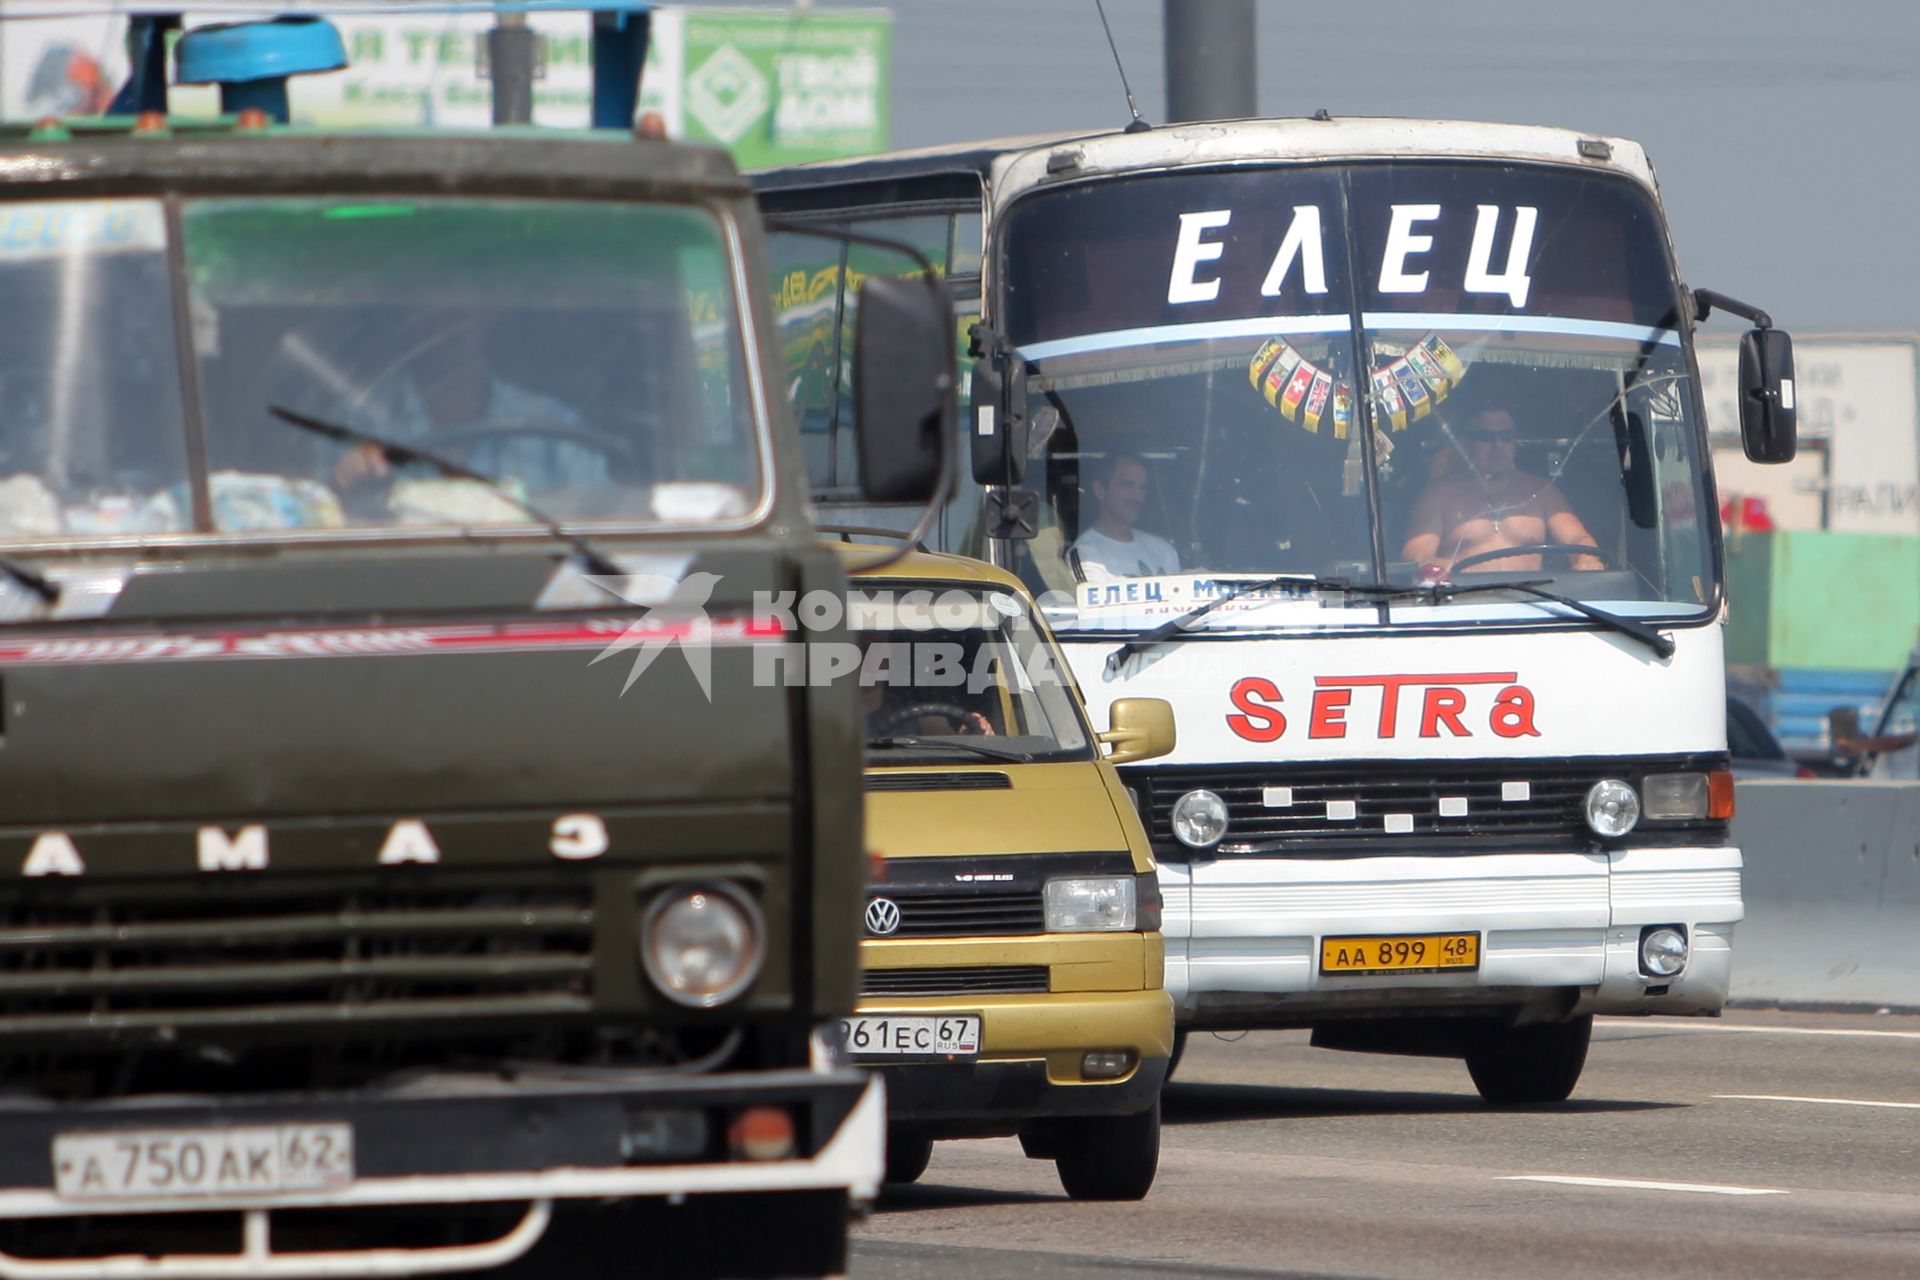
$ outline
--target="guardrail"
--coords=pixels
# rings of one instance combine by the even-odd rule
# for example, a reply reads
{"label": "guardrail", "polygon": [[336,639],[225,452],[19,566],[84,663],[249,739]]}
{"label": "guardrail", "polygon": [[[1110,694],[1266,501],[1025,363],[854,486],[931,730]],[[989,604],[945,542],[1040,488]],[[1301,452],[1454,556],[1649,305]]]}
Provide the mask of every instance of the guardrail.
{"label": "guardrail", "polygon": [[1732,836],[1743,852],[1746,918],[1736,931],[1732,996],[1739,1004],[1835,1004],[1920,1008],[1920,782],[1782,781],[1740,782]]}

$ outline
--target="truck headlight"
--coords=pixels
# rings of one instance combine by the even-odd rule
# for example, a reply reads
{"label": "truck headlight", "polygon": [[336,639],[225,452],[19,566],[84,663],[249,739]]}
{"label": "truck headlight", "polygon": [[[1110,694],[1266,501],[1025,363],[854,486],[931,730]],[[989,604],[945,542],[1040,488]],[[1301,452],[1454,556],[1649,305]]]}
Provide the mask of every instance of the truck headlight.
{"label": "truck headlight", "polygon": [[1648,775],[1642,779],[1640,792],[1643,817],[1649,820],[1672,820],[1705,819],[1709,812],[1709,794],[1708,775],[1702,772],[1677,772]]}
{"label": "truck headlight", "polygon": [[731,1001],[750,987],[761,971],[765,954],[765,931],[762,916],[751,898],[729,885],[699,885],[667,890],[650,904],[639,927],[638,943],[645,972],[656,987],[672,1001],[692,1008],[713,1008]]}
{"label": "truck headlight", "polygon": [[1044,889],[1045,926],[1048,932],[1136,931],[1138,917],[1135,879],[1131,876],[1110,877],[1055,879],[1047,882]]}
{"label": "truck headlight", "polygon": [[1588,825],[1598,835],[1611,838],[1623,836],[1632,831],[1639,819],[1641,811],[1639,797],[1630,784],[1617,779],[1603,779],[1590,787],[1585,800],[1585,814]]}
{"label": "truck headlight", "polygon": [[1194,790],[1184,794],[1174,804],[1171,815],[1171,827],[1176,838],[1187,847],[1197,850],[1209,849],[1218,844],[1226,833],[1229,817],[1226,803],[1214,791]]}

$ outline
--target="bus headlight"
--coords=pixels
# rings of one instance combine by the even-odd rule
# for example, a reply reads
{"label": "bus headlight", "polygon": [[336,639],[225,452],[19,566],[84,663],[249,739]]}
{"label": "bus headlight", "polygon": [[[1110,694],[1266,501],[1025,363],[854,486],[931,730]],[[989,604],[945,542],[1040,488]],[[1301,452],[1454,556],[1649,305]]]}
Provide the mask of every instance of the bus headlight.
{"label": "bus headlight", "polygon": [[1044,886],[1045,926],[1048,932],[1134,931],[1138,918],[1135,877],[1129,876],[1115,877],[1066,878],[1049,880]]}
{"label": "bus headlight", "polygon": [[650,905],[639,927],[638,944],[644,969],[654,986],[674,1002],[693,1008],[714,1008],[742,994],[758,977],[765,957],[765,930],[759,910],[750,898],[731,886],[699,885],[667,890]]}
{"label": "bus headlight", "polygon": [[1590,787],[1585,800],[1585,814],[1588,825],[1599,836],[1611,838],[1623,836],[1633,830],[1640,817],[1639,797],[1630,784],[1617,779],[1603,779]]}
{"label": "bus headlight", "polygon": [[1707,774],[1699,772],[1650,774],[1642,779],[1641,794],[1644,817],[1649,821],[1665,820],[1705,819],[1709,812],[1709,787]]}
{"label": "bus headlight", "polygon": [[1224,801],[1215,793],[1205,790],[1195,790],[1182,795],[1174,804],[1171,815],[1171,824],[1174,835],[1183,844],[1192,849],[1201,850],[1212,848],[1222,840],[1228,827],[1228,810]]}

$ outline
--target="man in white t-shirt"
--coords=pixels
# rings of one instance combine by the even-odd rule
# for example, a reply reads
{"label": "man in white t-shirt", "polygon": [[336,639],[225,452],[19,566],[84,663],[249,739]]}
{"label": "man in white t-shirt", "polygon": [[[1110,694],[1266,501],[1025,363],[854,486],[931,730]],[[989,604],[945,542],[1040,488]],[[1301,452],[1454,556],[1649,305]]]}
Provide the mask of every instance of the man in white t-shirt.
{"label": "man in white t-shirt", "polygon": [[1136,528],[1147,498],[1149,477],[1145,465],[1133,455],[1116,452],[1100,462],[1090,487],[1098,509],[1094,523],[1073,544],[1071,558],[1082,581],[1097,581],[1114,578],[1169,575],[1179,572],[1179,557],[1173,545],[1163,538]]}

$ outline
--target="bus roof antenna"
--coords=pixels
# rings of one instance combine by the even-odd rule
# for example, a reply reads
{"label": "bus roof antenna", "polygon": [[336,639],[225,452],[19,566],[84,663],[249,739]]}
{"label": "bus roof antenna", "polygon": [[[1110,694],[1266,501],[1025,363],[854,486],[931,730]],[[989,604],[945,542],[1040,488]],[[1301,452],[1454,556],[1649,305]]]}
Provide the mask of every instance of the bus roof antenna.
{"label": "bus roof antenna", "polygon": [[1140,116],[1107,17],[1102,0],[1094,1],[1115,60],[1132,120],[1125,128],[1124,132],[1133,133],[1149,130],[1152,126]]}

